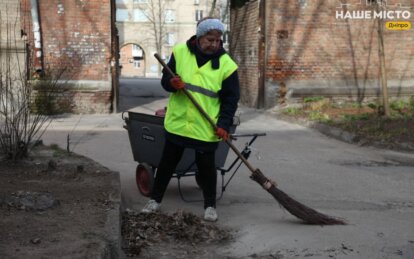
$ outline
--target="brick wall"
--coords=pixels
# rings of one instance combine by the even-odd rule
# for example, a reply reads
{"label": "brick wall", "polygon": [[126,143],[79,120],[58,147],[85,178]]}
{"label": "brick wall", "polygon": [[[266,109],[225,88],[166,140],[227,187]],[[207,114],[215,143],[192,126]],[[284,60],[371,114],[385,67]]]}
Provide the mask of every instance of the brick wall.
{"label": "brick wall", "polygon": [[[75,113],[106,113],[110,107],[103,104],[103,100],[111,100],[111,91],[88,90],[91,81],[64,81],[64,83],[58,85],[54,85],[52,80],[43,80],[34,82],[35,93],[34,99],[33,109],[46,114],[56,114],[68,112]],[[103,86],[98,86],[95,88],[107,88]],[[74,89],[83,89],[81,90],[72,90]],[[83,84],[87,84],[86,88]]]}
{"label": "brick wall", "polygon": [[[286,83],[287,87],[292,90],[293,96],[298,98],[309,95],[319,95],[348,96],[360,99],[370,96],[377,96],[380,92],[377,26],[377,19],[336,19],[335,13],[341,2],[353,4],[347,7],[349,11],[358,10],[373,10],[373,6],[357,5],[352,1],[305,0],[301,1],[266,1],[266,54],[265,91],[266,107],[276,105],[278,85],[282,82]],[[414,94],[414,47],[412,43],[414,39],[414,29],[406,31],[391,31],[384,28],[386,67],[390,91],[392,95]],[[407,8],[403,9],[399,6],[388,6],[388,10],[411,10],[411,16],[409,20],[414,26],[414,5],[408,0],[396,1]],[[241,30],[241,39],[248,39],[253,32],[242,29],[244,25],[235,23],[231,31]],[[252,89],[253,95],[242,99],[256,99],[256,86],[249,85],[242,79],[244,85]],[[256,24],[256,18],[250,15],[250,20],[243,23]],[[232,17],[241,10],[232,10]],[[248,69],[250,74],[258,74],[253,70]],[[233,53],[240,53],[240,49],[236,48]],[[245,52],[245,58],[249,58]]]}
{"label": "brick wall", "polygon": [[145,75],[145,70],[146,60],[144,59],[134,59],[133,54],[133,45],[135,44],[125,44],[120,50],[120,58],[119,62],[122,67],[120,75],[122,77],[144,77]]}
{"label": "brick wall", "polygon": [[258,84],[259,76],[258,71],[259,67],[258,58],[258,45],[259,41],[258,28],[258,20],[259,8],[258,1],[249,1],[245,6],[238,8],[232,10],[230,26],[231,30],[230,37],[230,45],[229,47],[231,55],[239,66],[238,70],[241,90],[241,97],[240,102],[246,105],[254,107],[257,106],[258,92]]}
{"label": "brick wall", "polygon": [[[71,103],[61,108],[68,112],[110,112],[112,99],[111,68],[110,64],[112,59],[111,52],[112,43],[111,12],[111,0],[83,0],[79,1],[65,0],[51,0],[49,1],[38,1],[41,32],[42,38],[43,64],[45,73],[58,73],[64,70],[60,83],[62,88],[56,95],[57,104]],[[22,7],[25,14],[25,32],[33,39],[29,0],[22,0]]]}

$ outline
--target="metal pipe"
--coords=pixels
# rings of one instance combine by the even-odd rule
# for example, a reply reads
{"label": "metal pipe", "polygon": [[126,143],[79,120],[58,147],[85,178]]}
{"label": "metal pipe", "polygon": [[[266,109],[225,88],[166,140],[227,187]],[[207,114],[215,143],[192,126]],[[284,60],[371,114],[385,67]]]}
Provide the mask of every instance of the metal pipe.
{"label": "metal pipe", "polygon": [[36,0],[31,0],[31,8],[32,24],[33,28],[34,44],[34,58],[33,56],[34,66],[35,72],[39,74],[43,72],[43,68],[42,55],[43,57],[42,49],[41,32],[40,27],[39,16],[38,1]]}
{"label": "metal pipe", "polygon": [[259,6],[258,37],[258,64],[259,68],[258,87],[258,95],[257,108],[265,108],[266,104],[265,99],[265,88],[266,66],[266,57],[265,53],[266,43],[266,1],[264,0],[259,0]]}

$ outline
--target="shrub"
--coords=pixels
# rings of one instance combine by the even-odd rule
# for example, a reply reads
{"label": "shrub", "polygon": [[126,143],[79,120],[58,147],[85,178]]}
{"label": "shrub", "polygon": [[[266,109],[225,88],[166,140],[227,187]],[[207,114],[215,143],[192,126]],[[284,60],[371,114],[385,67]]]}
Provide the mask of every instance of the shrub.
{"label": "shrub", "polygon": [[[31,80],[27,77],[32,73],[32,61],[30,53],[26,53],[25,43],[17,39],[10,33],[16,30],[13,28],[7,28],[5,38],[7,48],[0,47],[0,147],[0,155],[8,159],[16,160],[27,156],[32,144],[37,142],[46,130],[52,119],[45,114],[32,112],[32,107],[35,102],[34,97],[34,86],[35,80]],[[58,79],[63,73],[57,73],[42,83],[49,89],[56,87]],[[47,96],[43,96],[43,100],[47,99]],[[5,26],[17,26],[15,25],[7,25]]]}
{"label": "shrub", "polygon": [[321,101],[325,99],[325,97],[321,96],[313,96],[311,97],[305,97],[303,101],[304,103],[308,103]]}
{"label": "shrub", "polygon": [[409,106],[413,113],[414,113],[414,96],[411,96],[409,102]]}
{"label": "shrub", "polygon": [[283,113],[288,115],[295,116],[299,115],[303,112],[302,111],[300,108],[294,107],[289,107],[285,109],[284,108]]}

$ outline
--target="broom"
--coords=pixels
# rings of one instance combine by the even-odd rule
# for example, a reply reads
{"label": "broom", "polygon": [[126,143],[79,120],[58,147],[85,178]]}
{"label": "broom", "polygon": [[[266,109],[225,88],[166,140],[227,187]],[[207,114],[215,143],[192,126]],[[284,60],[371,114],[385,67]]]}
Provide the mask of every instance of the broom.
{"label": "broom", "polygon": [[[254,168],[248,161],[232,143],[230,140],[225,140],[226,144],[230,147],[248,168],[251,172],[250,178],[255,181],[274,197],[279,203],[282,206],[290,213],[308,224],[321,225],[344,225],[347,223],[343,220],[320,213],[313,209],[308,207],[292,198],[284,192],[277,188],[276,183],[264,176],[260,169]],[[215,123],[194,98],[188,91],[188,90],[184,88],[180,90],[187,96],[197,109],[215,130],[217,129],[217,125]],[[173,72],[165,63],[157,53],[154,53],[155,57],[163,67],[172,76],[176,76]]]}

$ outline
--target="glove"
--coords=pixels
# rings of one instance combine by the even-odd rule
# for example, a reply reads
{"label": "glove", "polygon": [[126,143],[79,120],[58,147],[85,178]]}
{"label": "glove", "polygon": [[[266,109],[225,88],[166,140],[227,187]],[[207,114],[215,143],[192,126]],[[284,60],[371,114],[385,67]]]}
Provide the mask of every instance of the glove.
{"label": "glove", "polygon": [[225,141],[228,141],[226,140],[230,137],[229,136],[228,132],[224,129],[219,127],[220,128],[217,128],[215,133],[217,136]]}
{"label": "glove", "polygon": [[185,83],[183,82],[179,76],[175,76],[171,78],[170,81],[171,86],[175,88],[177,90],[179,90],[185,87]]}

